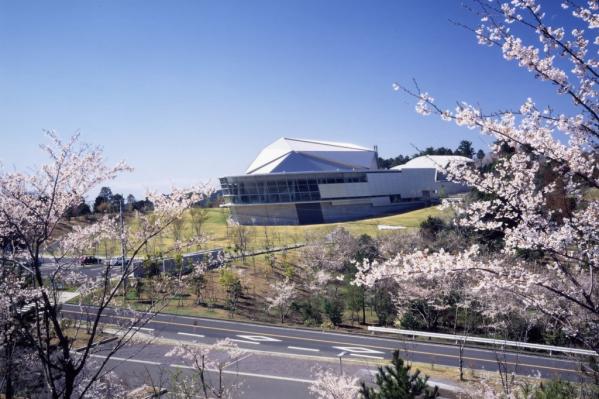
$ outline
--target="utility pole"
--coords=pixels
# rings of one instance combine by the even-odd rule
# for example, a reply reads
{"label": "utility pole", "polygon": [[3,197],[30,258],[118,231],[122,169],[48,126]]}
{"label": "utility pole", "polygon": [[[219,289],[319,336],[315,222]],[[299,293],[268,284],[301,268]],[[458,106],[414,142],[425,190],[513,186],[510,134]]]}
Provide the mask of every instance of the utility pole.
{"label": "utility pole", "polygon": [[121,258],[122,272],[124,277],[123,280],[123,300],[126,301],[127,290],[128,280],[128,268],[126,264],[126,252],[125,254],[126,249],[125,236],[124,230],[123,211],[123,199],[119,203],[120,226],[121,244],[121,250],[122,260]]}

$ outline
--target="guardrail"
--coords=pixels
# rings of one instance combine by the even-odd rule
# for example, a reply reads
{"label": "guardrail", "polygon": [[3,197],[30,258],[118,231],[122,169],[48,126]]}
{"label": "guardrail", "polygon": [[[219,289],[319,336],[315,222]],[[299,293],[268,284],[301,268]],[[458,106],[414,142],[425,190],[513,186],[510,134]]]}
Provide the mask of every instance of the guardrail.
{"label": "guardrail", "polygon": [[[194,263],[203,262],[207,262],[209,269],[215,268],[222,264],[224,260],[224,252],[223,248],[214,248],[216,249],[205,250],[181,255],[180,264],[173,257],[158,259],[154,261],[158,267],[161,273],[177,273],[181,270],[183,270],[185,274],[191,271]],[[135,277],[144,277],[148,271],[142,267],[135,267],[133,273]],[[133,265],[139,265],[143,264],[143,259],[133,259]]]}
{"label": "guardrail", "polygon": [[265,254],[284,251],[287,250],[301,248],[307,244],[301,243],[298,244],[294,244],[278,247],[261,249],[253,251],[248,251],[241,253],[235,253],[228,255],[226,255],[224,261],[227,262],[245,257],[255,256]]}
{"label": "guardrail", "polygon": [[452,341],[456,342],[460,341],[464,342],[481,343],[499,346],[505,346],[514,347],[522,349],[534,349],[548,351],[550,355],[554,352],[593,356],[599,356],[597,352],[590,350],[563,347],[548,345],[529,343],[496,339],[470,336],[435,333],[416,331],[382,327],[377,327],[369,326],[368,330],[372,332],[379,332],[412,336],[412,338],[418,337],[433,338]]}

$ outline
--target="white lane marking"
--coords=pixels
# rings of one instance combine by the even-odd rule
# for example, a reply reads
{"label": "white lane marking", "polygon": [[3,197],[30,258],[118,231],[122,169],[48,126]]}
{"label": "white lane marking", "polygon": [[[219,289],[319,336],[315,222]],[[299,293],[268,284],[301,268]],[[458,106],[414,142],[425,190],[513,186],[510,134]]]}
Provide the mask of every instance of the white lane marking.
{"label": "white lane marking", "polygon": [[293,346],[289,346],[286,348],[291,349],[305,351],[317,352],[321,351],[318,349],[311,348],[299,347]]}
{"label": "white lane marking", "polygon": [[259,342],[251,341],[236,339],[229,338],[230,341],[241,343],[244,343],[258,345],[261,343]]}
{"label": "white lane marking", "polygon": [[333,346],[333,348],[353,353],[368,354],[380,354],[384,353],[384,352],[372,349],[362,347],[352,346]]}
{"label": "white lane marking", "polygon": [[[407,337],[394,339],[377,336],[364,336],[347,334],[317,330],[302,330],[302,333],[317,335],[333,336],[343,338],[349,338],[359,340],[365,340],[382,342],[393,347],[388,349],[393,350],[399,343],[403,346],[429,346],[447,348],[456,348],[450,344],[408,340]],[[275,326],[262,325],[233,321],[213,319],[206,319],[198,317],[182,316],[170,314],[155,314],[155,319],[160,322],[164,322],[169,320],[159,320],[161,317],[169,319],[174,317],[184,319],[196,321],[200,321],[215,325],[224,324],[239,326],[248,326],[277,331],[276,335],[281,333],[278,331],[286,331],[289,333],[297,333],[297,330]],[[72,313],[82,315],[87,314],[76,310],[71,310],[65,309],[68,307],[78,307],[78,305],[73,305],[65,304],[60,312],[67,313]],[[493,353],[493,348],[485,349],[481,348],[467,347],[467,351],[472,351],[488,353]],[[517,357],[526,357],[536,359],[547,359],[547,356],[539,356],[532,354],[527,354],[519,353]],[[578,366],[579,362],[569,360],[565,359],[551,358],[552,361],[572,364]],[[401,348],[402,351],[410,352],[416,349]],[[190,327],[196,327],[196,324],[189,324]],[[302,339],[301,335],[293,338]],[[89,307],[85,309],[93,309],[95,308]],[[105,316],[110,318],[110,315]]]}
{"label": "white lane marking", "polygon": [[[307,383],[311,385],[314,381],[312,380],[296,378],[289,377],[277,376],[265,374],[260,374],[245,372],[229,370],[223,370],[222,373],[227,374],[259,378],[279,380],[286,381]],[[193,367],[185,365],[173,364],[168,365],[174,368],[193,369]],[[206,368],[207,371],[212,372],[218,372],[217,369]]]}
{"label": "white lane marking", "polygon": [[234,364],[237,363],[241,362],[241,361],[250,357],[253,356],[253,353],[250,353],[245,356],[243,356],[240,358],[231,362],[226,364],[224,367],[225,368],[229,367]]}
{"label": "white lane marking", "polygon": [[303,379],[297,378],[277,376],[264,374],[260,374],[244,372],[239,372],[228,370],[224,370],[223,373],[237,375],[252,377],[268,379],[280,380],[284,381],[299,382],[311,384],[315,381],[313,380]]}
{"label": "white lane marking", "polygon": [[154,330],[153,328],[141,327],[132,327],[131,330],[135,330],[137,331],[141,330],[149,332],[153,332]]}
{"label": "white lane marking", "polygon": [[169,366],[175,368],[192,369],[193,369],[193,367],[185,365],[174,364],[170,364]]}
{"label": "white lane marking", "polygon": [[201,338],[205,338],[205,336],[201,334],[196,334],[181,332],[176,333],[179,335],[189,336],[192,337]]}
{"label": "white lane marking", "polygon": [[270,337],[257,335],[244,335],[238,334],[237,337],[253,341],[262,342],[281,342],[281,340]]}
{"label": "white lane marking", "polygon": [[384,359],[384,357],[380,356],[365,355],[361,354],[357,354],[351,353],[350,356],[352,356],[364,358],[380,359]]}
{"label": "white lane marking", "polygon": [[[157,365],[161,365],[161,363],[159,362],[149,361],[136,359],[128,358],[124,358],[112,356],[111,355],[110,360],[129,362],[131,362],[144,364]],[[106,358],[107,356],[92,354],[91,357],[102,358]]]}

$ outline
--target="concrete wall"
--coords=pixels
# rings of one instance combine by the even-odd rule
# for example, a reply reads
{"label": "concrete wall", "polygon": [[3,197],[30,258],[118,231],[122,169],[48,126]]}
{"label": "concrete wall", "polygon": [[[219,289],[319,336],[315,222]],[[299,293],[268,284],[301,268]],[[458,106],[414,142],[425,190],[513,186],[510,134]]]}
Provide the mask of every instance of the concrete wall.
{"label": "concrete wall", "polygon": [[369,196],[400,195],[404,198],[421,198],[423,190],[431,190],[435,188],[435,169],[413,169],[406,172],[380,172],[367,174],[368,182],[364,183],[349,183],[327,184],[320,184],[319,187],[322,199],[331,198],[348,197]]}
{"label": "concrete wall", "polygon": [[234,219],[239,223],[243,225],[295,225],[299,223],[296,209],[294,203],[288,204],[256,205],[243,205],[233,206],[230,208]]}
{"label": "concrete wall", "polygon": [[399,195],[403,198],[421,198],[423,195],[423,191],[429,191],[431,198],[437,198],[441,193],[442,186],[446,195],[450,195],[465,191],[468,189],[461,185],[446,181],[436,181],[436,175],[437,173],[435,169],[430,168],[426,169],[406,169],[402,171],[393,171],[385,172],[367,173],[368,182],[363,183],[352,183],[318,184],[322,199],[335,198]]}
{"label": "concrete wall", "polygon": [[428,204],[423,201],[407,202],[403,203],[373,206],[372,201],[368,203],[340,204],[335,205],[335,202],[327,203],[322,203],[322,207],[323,217],[325,222],[331,222],[355,220],[372,217],[389,215],[395,213],[404,212],[424,207]]}
{"label": "concrete wall", "polygon": [[[421,208],[431,203],[424,201],[414,201],[398,203],[390,203],[387,197],[376,197],[374,198],[367,198],[340,200],[326,201],[321,202],[321,206],[324,223],[333,222],[355,220],[378,216],[383,216],[395,213],[403,212]],[[267,206],[245,205],[239,205],[231,207],[231,211],[235,220],[244,225],[297,225],[299,222],[294,204],[289,205],[271,205]]]}
{"label": "concrete wall", "polygon": [[448,196],[454,195],[460,193],[466,192],[468,189],[466,186],[452,182],[446,181],[436,182],[436,188],[438,195],[443,196],[443,195]]}
{"label": "concrete wall", "polygon": [[371,191],[371,186],[369,182],[363,183],[344,183],[322,184],[318,185],[320,193],[321,199],[332,198],[356,197],[367,196],[372,195]]}

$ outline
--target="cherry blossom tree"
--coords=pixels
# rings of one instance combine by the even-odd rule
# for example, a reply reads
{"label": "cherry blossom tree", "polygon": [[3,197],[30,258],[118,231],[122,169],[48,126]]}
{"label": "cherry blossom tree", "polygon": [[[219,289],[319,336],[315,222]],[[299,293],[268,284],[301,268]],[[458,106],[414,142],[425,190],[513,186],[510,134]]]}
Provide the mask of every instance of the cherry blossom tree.
{"label": "cherry blossom tree", "polygon": [[[198,343],[177,345],[164,356],[170,357],[178,357],[191,362],[194,374],[190,377],[176,383],[180,386],[174,390],[183,390],[186,397],[199,397],[199,395],[207,399],[212,398],[226,399],[231,398],[238,392],[241,387],[241,382],[225,385],[223,378],[225,367],[239,360],[246,353],[228,338],[210,345],[196,344]],[[210,378],[209,373],[216,373],[218,378],[216,382]]]}
{"label": "cherry blossom tree", "polygon": [[5,297],[0,302],[0,374],[2,378],[0,382],[0,388],[7,398],[13,397],[22,383],[18,369],[29,366],[29,358],[32,354],[32,350],[28,347],[25,335],[20,327],[25,321],[26,315],[20,309],[30,298],[29,293],[23,282],[10,266],[2,262],[0,285],[0,291]]}
{"label": "cherry blossom tree", "polygon": [[251,232],[249,227],[244,225],[239,224],[237,221],[230,217],[227,220],[227,235],[234,245],[235,251],[239,253],[244,262],[250,245],[251,239],[250,234]]}
{"label": "cherry blossom tree", "polygon": [[340,374],[328,369],[321,369],[316,371],[316,377],[314,381],[309,387],[310,395],[318,399],[354,399],[359,397],[360,387],[358,378],[342,373]]}
{"label": "cherry blossom tree", "polygon": [[315,236],[311,236],[307,237],[307,244],[301,249],[300,256],[300,266],[303,270],[305,279],[310,287],[315,290],[323,288],[328,283],[338,278],[347,264],[352,260],[358,248],[358,241],[346,230],[340,227],[335,229],[325,237]]}
{"label": "cherry blossom tree", "polygon": [[208,269],[208,264],[205,262],[199,262],[201,263],[195,264],[191,272],[187,277],[191,285],[196,296],[196,304],[200,306],[202,299],[203,291],[206,286],[206,279],[205,275]]}
{"label": "cherry blossom tree", "polygon": [[[189,210],[190,216],[191,227],[193,232],[196,236],[201,237],[204,232],[204,228],[205,224],[208,219],[208,209],[204,207],[198,206],[197,204]],[[205,193],[210,197],[213,191],[211,189],[209,193]]]}
{"label": "cherry blossom tree", "polygon": [[[101,374],[92,381],[87,378],[85,372],[82,373],[82,383],[78,385],[75,389],[78,394],[77,389],[87,389],[85,396],[90,398],[97,399],[103,398],[108,399],[118,399],[127,397],[127,391],[123,382],[114,371],[106,371]],[[86,364],[86,369],[90,369],[92,377],[95,374],[96,362],[90,362]],[[86,387],[91,383],[90,388]]]}
{"label": "cherry blossom tree", "polygon": [[274,282],[270,285],[272,294],[273,295],[266,298],[267,303],[269,303],[268,310],[276,309],[280,317],[281,323],[283,323],[285,318],[289,313],[293,300],[297,295],[297,289],[295,284],[288,279]]}
{"label": "cherry blossom tree", "polygon": [[[599,352],[599,283],[598,279],[599,203],[596,193],[599,187],[599,111],[596,85],[599,81],[598,62],[599,37],[592,34],[599,25],[598,1],[589,1],[583,6],[567,1],[550,13],[561,13],[560,18],[549,18],[536,0],[514,0],[510,2],[476,1],[472,9],[480,18],[480,25],[472,30],[481,45],[499,48],[504,58],[531,72],[535,78],[555,87],[558,95],[570,98],[571,106],[558,101],[552,106],[539,106],[529,97],[518,110],[486,114],[479,107],[460,101],[454,110],[445,109],[417,86],[414,90],[395,84],[394,88],[417,98],[416,111],[424,115],[438,115],[442,120],[479,131],[494,138],[497,143],[492,147],[493,167],[485,172],[465,164],[450,164],[447,169],[449,179],[471,186],[478,194],[478,200],[454,206],[457,213],[455,223],[479,232],[494,233],[501,241],[501,250],[488,257],[484,248],[474,245],[464,251],[428,251],[402,252],[386,262],[361,265],[356,283],[371,285],[378,279],[391,277],[404,282],[445,279],[457,274],[464,276],[470,291],[483,299],[498,298],[493,310],[500,312],[503,306],[534,310],[557,322],[570,337],[585,346]],[[555,198],[563,198],[562,206],[555,206]],[[554,21],[566,23],[568,28],[553,25]]]}
{"label": "cherry blossom tree", "polygon": [[[132,169],[123,162],[107,167],[101,149],[81,143],[77,134],[67,141],[63,141],[53,132],[47,132],[50,143],[41,147],[50,160],[33,172],[0,172],[0,238],[9,245],[4,246],[1,259],[3,268],[1,284],[4,293],[13,293],[0,297],[0,310],[8,309],[8,323],[2,325],[3,333],[17,328],[28,341],[32,350],[32,368],[40,372],[45,385],[40,395],[56,398],[85,397],[103,375],[104,367],[114,353],[128,343],[135,331],[152,317],[157,309],[153,305],[141,312],[130,309],[112,309],[114,318],[118,319],[119,337],[105,359],[92,367],[87,367],[101,328],[102,317],[126,285],[126,281],[139,265],[133,260],[147,243],[170,226],[192,204],[203,196],[197,189],[185,190],[175,189],[168,195],[150,192],[147,197],[155,206],[151,214],[138,214],[135,229],[122,225],[116,215],[105,215],[94,224],[70,225],[65,223],[66,211],[74,206],[94,188]],[[98,278],[92,278],[82,273],[76,260],[81,255],[107,241],[119,242],[129,257],[118,267],[107,265]],[[82,298],[90,301],[94,306],[81,306],[78,311],[61,312],[61,287],[66,285],[75,287]],[[76,337],[83,326],[88,326],[83,350],[75,352]],[[55,267],[49,269],[43,264],[49,257]],[[27,308],[27,317],[23,316]]]}

